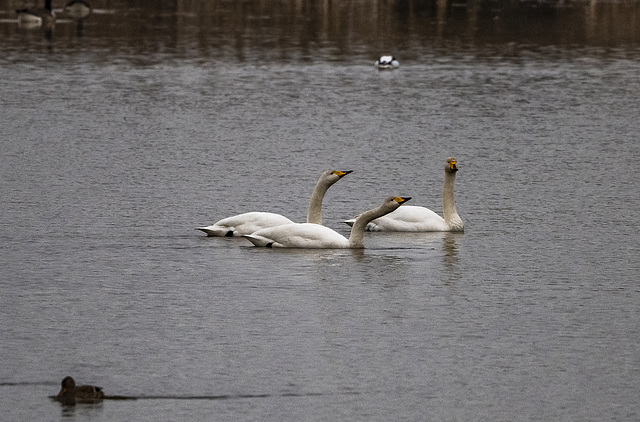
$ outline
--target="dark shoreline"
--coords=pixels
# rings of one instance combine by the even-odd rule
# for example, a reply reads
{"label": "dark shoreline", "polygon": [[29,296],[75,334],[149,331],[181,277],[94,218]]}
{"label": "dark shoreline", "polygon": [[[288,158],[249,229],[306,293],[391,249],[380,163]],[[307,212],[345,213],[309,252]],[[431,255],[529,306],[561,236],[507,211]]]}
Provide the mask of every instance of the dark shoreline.
{"label": "dark shoreline", "polygon": [[[640,1],[608,1],[492,0],[398,0],[394,1],[358,0],[347,2],[329,2],[305,0],[273,0],[233,2],[218,0],[204,2],[192,1],[159,2],[146,0],[134,0],[114,8],[113,3],[103,0],[93,0],[95,13],[83,23],[83,35],[101,39],[108,45],[114,39],[150,50],[162,48],[180,48],[197,49],[199,54],[211,49],[231,48],[238,51],[249,49],[298,49],[304,52],[330,47],[338,57],[371,47],[378,51],[396,51],[409,50],[427,44],[436,48],[453,48],[457,45],[485,46],[511,43],[536,46],[586,46],[608,48],[638,48],[640,44]],[[15,7],[23,4],[22,0],[0,0],[0,46],[24,31],[10,20],[15,18]],[[74,36],[77,28],[62,19],[53,30],[53,38]],[[64,2],[53,0],[54,9],[62,7]]]}

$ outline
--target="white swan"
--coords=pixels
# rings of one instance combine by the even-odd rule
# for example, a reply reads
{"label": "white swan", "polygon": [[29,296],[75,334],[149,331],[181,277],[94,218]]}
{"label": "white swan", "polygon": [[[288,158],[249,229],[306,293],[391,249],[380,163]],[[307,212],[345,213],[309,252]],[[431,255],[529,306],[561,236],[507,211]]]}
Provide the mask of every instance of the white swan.
{"label": "white swan", "polygon": [[[443,214],[444,218],[427,208],[418,206],[409,206],[403,207],[383,217],[374,220],[366,226],[368,231],[422,232],[464,232],[464,224],[457,212],[454,201],[454,184],[456,173],[458,170],[456,158],[449,157],[445,166],[445,176],[442,194]],[[344,222],[352,226],[356,220],[352,219]]]}
{"label": "white swan", "polygon": [[[223,219],[210,226],[196,228],[206,233],[209,236],[223,236],[227,237],[240,236],[253,233],[264,228],[293,223],[293,221],[279,214],[264,212],[248,212]],[[310,201],[307,218],[307,223],[322,225],[322,202],[326,192],[333,184],[352,171],[326,170],[322,174],[318,180]]]}
{"label": "white swan", "polygon": [[375,63],[375,67],[378,69],[392,69],[397,68],[399,67],[399,63],[397,60],[394,56],[381,56]]}
{"label": "white swan", "polygon": [[395,210],[405,202],[411,199],[410,197],[388,197],[380,207],[362,213],[356,219],[348,239],[328,227],[309,223],[289,224],[263,229],[249,235],[243,236],[256,246],[290,248],[364,248],[363,239],[366,225],[371,221]]}

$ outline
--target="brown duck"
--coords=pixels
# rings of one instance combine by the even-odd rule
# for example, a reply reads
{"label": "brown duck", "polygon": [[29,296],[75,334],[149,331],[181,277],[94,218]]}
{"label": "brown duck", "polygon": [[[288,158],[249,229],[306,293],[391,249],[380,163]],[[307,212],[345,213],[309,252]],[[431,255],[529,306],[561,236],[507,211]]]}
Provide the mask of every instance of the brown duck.
{"label": "brown duck", "polygon": [[68,376],[61,381],[61,389],[57,396],[57,400],[65,402],[94,402],[103,399],[105,395],[101,387],[86,385],[76,385],[75,381],[72,377]]}

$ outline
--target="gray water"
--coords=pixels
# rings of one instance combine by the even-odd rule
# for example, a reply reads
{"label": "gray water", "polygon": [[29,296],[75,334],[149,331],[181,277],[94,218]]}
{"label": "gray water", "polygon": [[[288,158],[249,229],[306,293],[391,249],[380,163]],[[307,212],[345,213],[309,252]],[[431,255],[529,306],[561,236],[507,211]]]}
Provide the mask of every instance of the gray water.
{"label": "gray water", "polygon": [[[625,8],[618,14],[622,35],[584,18],[595,9],[560,9],[554,21],[527,15],[540,34],[557,29],[558,42],[532,40],[531,32],[479,13],[478,32],[458,34],[459,10],[417,13],[408,17],[427,26],[401,29],[406,17],[391,13],[384,37],[351,27],[332,32],[332,12],[244,10],[225,20],[229,2],[211,2],[222,14],[211,27],[202,26],[196,5],[190,13],[162,10],[145,25],[132,29],[148,9],[97,9],[78,32],[75,22],[60,20],[54,30],[19,28],[10,12],[13,2],[0,2],[6,19],[0,19],[0,203],[0,340],[0,410],[2,420],[377,421],[639,420],[640,416],[639,288],[640,46],[637,30],[624,31]],[[244,211],[273,211],[302,222],[316,178],[324,169],[355,170],[331,188],[324,201],[324,224],[348,236],[348,227],[341,222],[393,195],[412,196],[411,205],[427,206],[440,213],[444,162],[449,155],[457,157],[456,206],[465,223],[465,234],[367,233],[364,251],[255,249],[246,239],[209,238],[194,228]],[[135,399],[69,407],[50,400],[65,375]],[[376,72],[372,61],[393,46],[402,66],[396,72]],[[578,39],[561,37],[566,22],[579,22]],[[595,22],[606,22],[611,5],[605,2]],[[237,32],[216,29],[239,26]]]}

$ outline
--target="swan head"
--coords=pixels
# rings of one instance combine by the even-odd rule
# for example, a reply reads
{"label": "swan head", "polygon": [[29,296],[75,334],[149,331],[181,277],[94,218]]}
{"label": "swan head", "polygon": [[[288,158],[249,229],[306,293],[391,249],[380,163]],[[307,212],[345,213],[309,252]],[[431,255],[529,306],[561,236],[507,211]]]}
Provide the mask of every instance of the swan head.
{"label": "swan head", "polygon": [[343,177],[353,172],[352,170],[347,171],[333,170],[326,170],[323,174],[322,178],[320,179],[323,180],[329,186],[335,183]]}
{"label": "swan head", "polygon": [[454,173],[458,171],[457,162],[457,161],[454,157],[450,157],[447,159],[447,163],[445,166],[445,172],[450,173]]}
{"label": "swan head", "polygon": [[386,199],[383,205],[383,207],[388,208],[397,209],[398,207],[411,199],[411,197],[405,197],[391,196]]}
{"label": "swan head", "polygon": [[336,175],[340,178],[342,178],[344,176],[353,172],[352,170],[347,171],[343,171],[335,170],[337,171],[333,171],[332,174]]}
{"label": "swan head", "polygon": [[[392,212],[403,204],[411,199],[410,197],[389,196],[391,197],[386,198],[380,208],[384,211]],[[356,216],[356,218],[345,223],[351,226],[355,223],[355,220],[361,217],[365,213],[361,213]]]}

